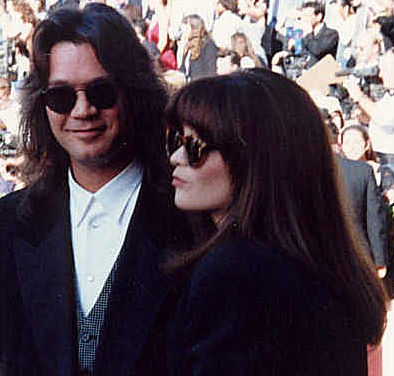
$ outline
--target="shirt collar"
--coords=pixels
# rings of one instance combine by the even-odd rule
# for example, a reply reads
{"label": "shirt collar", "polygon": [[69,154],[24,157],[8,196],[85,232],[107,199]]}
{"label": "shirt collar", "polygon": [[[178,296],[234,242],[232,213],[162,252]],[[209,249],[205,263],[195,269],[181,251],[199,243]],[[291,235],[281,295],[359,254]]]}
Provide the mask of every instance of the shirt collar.
{"label": "shirt collar", "polygon": [[317,25],[316,26],[313,31],[313,36],[315,37],[320,33],[323,28],[325,24],[323,23],[321,23]]}
{"label": "shirt collar", "polygon": [[115,220],[121,223],[124,212],[129,201],[141,183],[142,179],[142,166],[135,161],[130,164],[120,173],[96,192],[92,193],[84,189],[75,181],[70,168],[68,172],[68,180],[70,192],[70,196],[73,220],[76,226],[80,225],[86,216],[94,200],[97,200],[102,206],[104,211],[110,215]]}

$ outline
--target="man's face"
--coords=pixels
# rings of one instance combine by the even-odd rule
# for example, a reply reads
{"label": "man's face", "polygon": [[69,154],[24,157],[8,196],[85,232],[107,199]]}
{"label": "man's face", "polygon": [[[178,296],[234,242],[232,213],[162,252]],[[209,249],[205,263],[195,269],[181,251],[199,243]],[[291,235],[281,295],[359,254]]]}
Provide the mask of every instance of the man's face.
{"label": "man's face", "polygon": [[322,22],[322,15],[320,14],[315,15],[313,7],[307,7],[302,9],[302,18],[305,23],[309,23],[311,26],[313,28]]}
{"label": "man's face", "polygon": [[357,64],[374,64],[378,56],[379,52],[379,47],[370,36],[366,35],[362,35],[359,40],[357,44],[356,53],[356,58]]}
{"label": "man's face", "polygon": [[120,150],[125,144],[125,124],[120,121],[120,96],[113,107],[105,109],[98,109],[88,101],[85,90],[88,84],[98,79],[107,78],[108,74],[97,59],[93,49],[89,44],[74,44],[70,42],[57,43],[51,50],[50,61],[50,73],[48,81],[48,87],[68,85],[75,89],[77,97],[76,102],[70,113],[60,114],[52,110],[47,105],[46,110],[51,129],[57,141],[70,156],[71,165],[73,169],[83,166],[92,166],[100,168],[111,168],[118,169],[128,163]]}
{"label": "man's face", "polygon": [[10,89],[9,89],[8,85],[1,85],[1,82],[0,84],[0,102],[7,101],[9,98],[10,93]]}

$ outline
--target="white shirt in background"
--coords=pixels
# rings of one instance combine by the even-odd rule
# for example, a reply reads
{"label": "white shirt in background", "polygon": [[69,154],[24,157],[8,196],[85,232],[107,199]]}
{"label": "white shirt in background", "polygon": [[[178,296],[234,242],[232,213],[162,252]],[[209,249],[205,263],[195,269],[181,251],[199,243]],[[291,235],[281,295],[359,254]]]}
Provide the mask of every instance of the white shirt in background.
{"label": "white shirt in background", "polygon": [[231,49],[231,36],[238,32],[242,32],[243,28],[243,23],[240,17],[228,10],[226,10],[215,21],[212,33],[212,37],[217,47],[221,49]]}
{"label": "white shirt in background", "polygon": [[376,110],[371,119],[369,127],[369,133],[371,140],[373,150],[377,152],[390,154],[394,154],[394,96],[386,93],[380,101],[376,103]]}

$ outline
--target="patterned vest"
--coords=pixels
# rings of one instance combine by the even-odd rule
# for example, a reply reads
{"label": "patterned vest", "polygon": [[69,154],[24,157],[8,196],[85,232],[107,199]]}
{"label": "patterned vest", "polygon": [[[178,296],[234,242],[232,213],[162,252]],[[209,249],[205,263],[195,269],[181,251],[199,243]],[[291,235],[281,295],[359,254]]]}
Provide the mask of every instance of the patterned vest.
{"label": "patterned vest", "polygon": [[88,376],[93,375],[94,363],[95,363],[96,351],[99,341],[101,330],[104,320],[113,282],[114,282],[118,266],[118,261],[116,261],[93,308],[86,317],[81,309],[81,305],[77,293],[77,312],[78,326],[79,368],[81,376]]}

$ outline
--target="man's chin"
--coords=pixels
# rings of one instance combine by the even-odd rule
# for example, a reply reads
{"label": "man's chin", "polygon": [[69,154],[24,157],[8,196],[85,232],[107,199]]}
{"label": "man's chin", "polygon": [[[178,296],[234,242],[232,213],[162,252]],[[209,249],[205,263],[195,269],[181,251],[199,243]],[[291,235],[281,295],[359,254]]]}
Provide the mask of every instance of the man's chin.
{"label": "man's chin", "polygon": [[110,169],[118,169],[123,167],[130,163],[133,159],[133,154],[130,152],[123,149],[113,151],[109,153],[93,155],[89,155],[79,156],[75,158],[71,158],[71,163],[90,168],[107,170]]}

